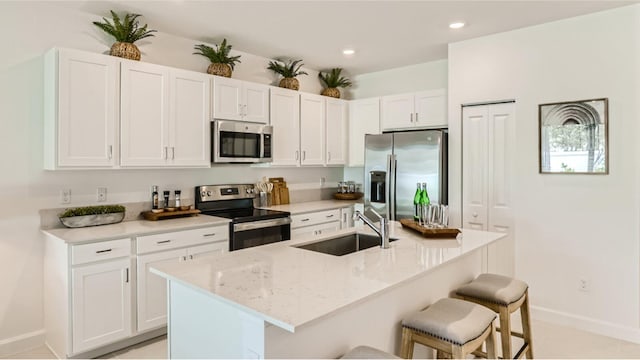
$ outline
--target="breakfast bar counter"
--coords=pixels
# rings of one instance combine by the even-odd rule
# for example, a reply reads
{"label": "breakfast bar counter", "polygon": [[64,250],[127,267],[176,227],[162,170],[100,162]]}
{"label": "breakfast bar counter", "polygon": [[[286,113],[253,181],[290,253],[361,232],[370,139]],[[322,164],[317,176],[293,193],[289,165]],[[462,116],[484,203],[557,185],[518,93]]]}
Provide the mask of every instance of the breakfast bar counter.
{"label": "breakfast bar counter", "polygon": [[[405,314],[423,308],[486,269],[486,246],[502,238],[504,234],[464,229],[457,239],[436,240],[425,239],[393,222],[391,228],[391,237],[396,239],[387,250],[377,246],[342,256],[335,256],[303,249],[295,246],[320,241],[324,238],[301,238],[199,259],[188,263],[159,263],[151,271],[167,279],[169,286],[169,353],[171,358],[291,358],[318,358],[337,357],[356,345],[367,344],[396,354],[399,347],[399,323]],[[325,237],[330,238],[366,231],[349,229]]]}

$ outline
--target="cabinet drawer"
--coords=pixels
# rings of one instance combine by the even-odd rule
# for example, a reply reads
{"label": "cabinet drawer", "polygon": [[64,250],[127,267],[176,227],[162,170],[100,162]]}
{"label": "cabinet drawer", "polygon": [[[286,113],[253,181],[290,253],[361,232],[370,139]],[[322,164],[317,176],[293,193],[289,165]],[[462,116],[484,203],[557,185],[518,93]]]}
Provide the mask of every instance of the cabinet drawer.
{"label": "cabinet drawer", "polygon": [[313,236],[315,237],[332,233],[340,230],[341,226],[340,221],[335,221],[327,223],[310,226],[300,227],[291,231],[292,238],[297,238],[309,236]]}
{"label": "cabinet drawer", "polygon": [[329,210],[310,213],[293,215],[291,217],[292,221],[291,226],[292,229],[300,227],[313,225],[333,221],[339,221],[341,216],[340,209],[332,209],[334,210]]}
{"label": "cabinet drawer", "polygon": [[71,261],[72,265],[84,264],[85,263],[94,262],[122,257],[128,257],[131,252],[131,240],[128,238],[87,244],[71,246]]}
{"label": "cabinet drawer", "polygon": [[140,254],[177,248],[212,242],[223,241],[228,241],[229,228],[228,224],[220,226],[172,232],[145,236],[141,236],[137,238],[137,254]]}

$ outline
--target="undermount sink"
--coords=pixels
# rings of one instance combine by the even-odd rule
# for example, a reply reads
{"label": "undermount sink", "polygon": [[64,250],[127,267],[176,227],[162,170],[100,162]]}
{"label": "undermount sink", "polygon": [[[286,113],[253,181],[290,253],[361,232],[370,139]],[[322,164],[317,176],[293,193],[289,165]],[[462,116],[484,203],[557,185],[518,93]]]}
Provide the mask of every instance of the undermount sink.
{"label": "undermount sink", "polygon": [[[356,233],[307,244],[296,246],[295,247],[302,249],[323,253],[337,256],[341,256],[380,245],[381,241],[379,236]],[[390,242],[398,239],[396,238],[389,238]]]}

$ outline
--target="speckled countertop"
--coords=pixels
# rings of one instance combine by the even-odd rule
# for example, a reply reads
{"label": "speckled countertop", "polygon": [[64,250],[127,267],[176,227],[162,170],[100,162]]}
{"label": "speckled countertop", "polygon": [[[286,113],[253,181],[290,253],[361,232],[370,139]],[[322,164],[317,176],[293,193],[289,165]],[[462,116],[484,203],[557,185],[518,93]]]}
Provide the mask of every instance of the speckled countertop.
{"label": "speckled countertop", "polygon": [[358,200],[325,200],[306,202],[289,204],[281,205],[276,205],[262,208],[273,210],[290,212],[292,214],[300,214],[310,212],[321,211],[326,210],[337,209],[347,207],[354,204],[361,203],[362,199]]}
{"label": "speckled countertop", "polygon": [[410,231],[403,229],[400,223],[392,222],[390,235],[400,239],[393,242],[388,250],[375,247],[342,256],[334,256],[302,249],[291,246],[357,232],[368,232],[363,229],[347,229],[319,238],[302,237],[286,241],[228,253],[208,256],[189,262],[163,262],[152,266],[151,271],[171,280],[180,282],[284,329],[293,332],[299,327],[326,316],[340,309],[402,283],[418,277],[435,268],[489,244],[505,236],[504,234],[464,229],[458,239],[438,240],[427,240]]}
{"label": "speckled countertop", "polygon": [[231,221],[229,219],[205,215],[198,215],[196,216],[156,221],[139,220],[122,222],[115,224],[81,228],[61,228],[42,230],[44,234],[60,239],[69,244],[78,244],[124,238],[137,236],[199,228],[227,224]]}

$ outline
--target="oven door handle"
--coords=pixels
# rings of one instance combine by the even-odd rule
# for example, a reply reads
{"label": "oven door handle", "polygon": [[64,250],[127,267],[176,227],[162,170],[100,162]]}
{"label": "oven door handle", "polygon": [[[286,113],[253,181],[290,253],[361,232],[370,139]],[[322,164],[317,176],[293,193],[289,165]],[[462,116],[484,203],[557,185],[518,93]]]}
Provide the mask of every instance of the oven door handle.
{"label": "oven door handle", "polygon": [[233,232],[238,232],[251,230],[272,227],[290,224],[291,220],[290,216],[285,218],[281,218],[264,220],[243,223],[233,224]]}

